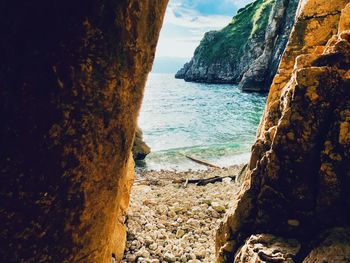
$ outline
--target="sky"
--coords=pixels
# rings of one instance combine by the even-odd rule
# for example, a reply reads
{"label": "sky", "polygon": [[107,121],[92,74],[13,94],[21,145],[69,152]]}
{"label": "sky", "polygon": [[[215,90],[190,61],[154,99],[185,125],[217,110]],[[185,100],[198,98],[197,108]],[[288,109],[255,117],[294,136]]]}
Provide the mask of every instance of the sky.
{"label": "sky", "polygon": [[168,6],[158,44],[156,58],[165,57],[191,58],[196,47],[197,47],[205,32],[222,28],[228,24],[239,8],[243,7],[253,0],[170,0]]}

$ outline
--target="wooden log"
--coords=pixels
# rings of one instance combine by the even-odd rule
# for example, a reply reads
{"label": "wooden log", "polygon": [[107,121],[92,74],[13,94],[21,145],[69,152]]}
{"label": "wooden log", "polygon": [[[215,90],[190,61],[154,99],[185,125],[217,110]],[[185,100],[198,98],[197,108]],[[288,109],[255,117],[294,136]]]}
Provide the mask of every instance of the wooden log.
{"label": "wooden log", "polygon": [[184,188],[186,188],[188,184],[189,180],[190,179],[186,179],[186,181],[184,185]]}
{"label": "wooden log", "polygon": [[203,165],[214,168],[220,169],[222,168],[218,166],[205,161],[200,160],[187,155],[185,155],[186,157],[187,158],[192,161],[197,163]]}
{"label": "wooden log", "polygon": [[[204,186],[210,183],[222,182],[224,178],[230,178],[233,180],[237,177],[233,175],[234,176],[223,176],[225,177],[216,176],[208,178],[200,179],[178,179],[162,178],[158,178],[158,180],[168,180],[173,182],[171,183],[179,184],[183,184],[184,182],[184,188],[186,188],[188,184],[195,184],[198,186]],[[138,179],[140,180],[135,180],[135,183],[133,184],[139,184],[146,183],[150,184],[151,183],[156,183],[157,181],[157,179]]]}

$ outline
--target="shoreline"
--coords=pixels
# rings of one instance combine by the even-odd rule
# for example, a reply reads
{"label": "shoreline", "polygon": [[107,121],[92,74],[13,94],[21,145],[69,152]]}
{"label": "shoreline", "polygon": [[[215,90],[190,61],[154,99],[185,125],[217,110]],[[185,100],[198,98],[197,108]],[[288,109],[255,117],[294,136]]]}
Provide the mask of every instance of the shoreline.
{"label": "shoreline", "polygon": [[[150,156],[152,160],[152,155],[155,152],[151,152],[147,157],[147,159],[135,161],[135,172],[137,175],[152,172],[169,172],[180,173],[201,171],[205,171],[211,168],[209,167],[195,162],[190,160],[183,155],[183,161],[176,164],[168,163],[165,160],[166,165],[157,165],[150,160]],[[241,152],[234,155],[223,156],[216,160],[212,160],[204,158],[199,157],[198,159],[209,163],[219,167],[222,169],[227,169],[236,166],[240,166],[245,163],[249,162],[251,155],[251,150],[245,152]],[[191,157],[195,157],[190,155],[189,155]]]}
{"label": "shoreline", "polygon": [[127,218],[127,246],[123,262],[145,262],[149,263],[166,262],[213,262],[215,258],[215,235],[216,229],[225,213],[233,204],[240,187],[235,181],[227,178],[222,182],[210,183],[204,186],[198,186],[194,184],[188,184],[185,188],[184,179],[204,179],[216,176],[220,177],[237,175],[245,164],[218,169],[210,168],[206,170],[192,171],[144,171],[138,172],[132,191],[129,211]]}

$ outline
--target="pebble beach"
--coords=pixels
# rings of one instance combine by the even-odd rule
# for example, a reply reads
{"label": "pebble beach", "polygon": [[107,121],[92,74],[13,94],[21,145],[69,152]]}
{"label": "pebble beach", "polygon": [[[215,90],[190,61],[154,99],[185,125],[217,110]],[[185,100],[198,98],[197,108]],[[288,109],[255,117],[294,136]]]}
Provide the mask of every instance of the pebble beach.
{"label": "pebble beach", "polygon": [[132,191],[130,206],[127,219],[127,246],[125,256],[122,262],[145,262],[149,263],[166,262],[214,262],[215,254],[215,236],[216,230],[226,211],[232,205],[239,190],[238,184],[230,178],[225,178],[222,182],[210,183],[202,187],[191,183],[186,183],[186,179],[202,179],[217,176],[224,177],[237,175],[244,165],[236,165],[228,168],[218,169],[210,169],[202,171],[188,171],[184,172],[168,171],[146,171],[138,173]]}

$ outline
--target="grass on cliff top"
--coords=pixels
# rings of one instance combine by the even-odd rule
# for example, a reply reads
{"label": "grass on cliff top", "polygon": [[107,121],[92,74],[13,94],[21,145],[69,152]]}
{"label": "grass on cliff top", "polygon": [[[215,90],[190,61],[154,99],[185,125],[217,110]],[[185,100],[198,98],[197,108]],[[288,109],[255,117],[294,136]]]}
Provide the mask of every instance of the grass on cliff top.
{"label": "grass on cliff top", "polygon": [[258,0],[239,10],[236,16],[232,19],[231,23],[220,31],[215,32],[215,40],[209,41],[203,39],[199,47],[196,51],[202,53],[201,57],[205,58],[208,62],[214,62],[221,59],[231,57],[239,58],[242,54],[247,43],[254,34],[260,34],[264,37],[270,13],[275,0]]}

